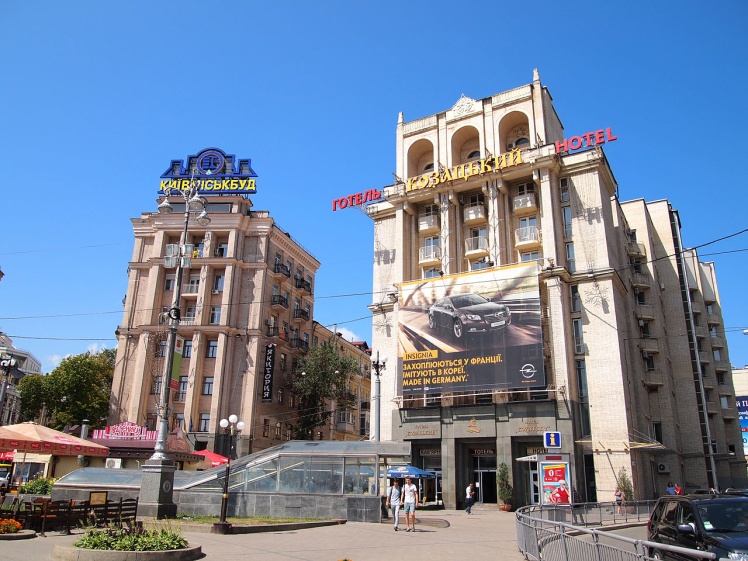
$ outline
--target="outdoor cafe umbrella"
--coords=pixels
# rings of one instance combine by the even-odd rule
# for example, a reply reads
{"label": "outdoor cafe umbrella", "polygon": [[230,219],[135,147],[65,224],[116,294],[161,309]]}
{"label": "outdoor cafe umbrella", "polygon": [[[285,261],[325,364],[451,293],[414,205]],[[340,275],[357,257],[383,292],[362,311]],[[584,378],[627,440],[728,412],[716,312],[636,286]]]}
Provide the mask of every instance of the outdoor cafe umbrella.
{"label": "outdoor cafe umbrella", "polygon": [[32,422],[0,427],[0,451],[13,451],[27,453],[51,454],[57,456],[75,456],[80,455],[105,457],[109,455],[109,448]]}
{"label": "outdoor cafe umbrella", "polygon": [[387,478],[404,478],[409,477],[413,479],[431,479],[436,477],[435,473],[427,472],[411,465],[407,465],[405,466],[398,466],[390,467],[387,471]]}
{"label": "outdoor cafe umbrella", "polygon": [[202,450],[200,451],[195,451],[194,454],[203,456],[204,458],[199,467],[199,468],[216,467],[228,463],[228,458],[208,450]]}

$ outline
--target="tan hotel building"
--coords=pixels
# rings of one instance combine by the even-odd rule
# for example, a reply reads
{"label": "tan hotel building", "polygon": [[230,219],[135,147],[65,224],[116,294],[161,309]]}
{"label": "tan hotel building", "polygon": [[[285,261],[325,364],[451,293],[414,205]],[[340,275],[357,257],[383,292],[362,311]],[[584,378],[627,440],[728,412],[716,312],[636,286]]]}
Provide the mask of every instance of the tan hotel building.
{"label": "tan hotel building", "polygon": [[[460,98],[451,109],[406,123],[401,113],[396,134],[396,183],[382,189],[383,199],[366,207],[374,223],[373,348],[390,361],[382,376],[382,439],[411,441],[413,465],[439,473],[446,507],[457,506],[469,481],[478,483],[479,500],[496,503],[496,466],[506,461],[512,474],[515,506],[539,501],[538,473],[533,462],[516,460],[544,452],[544,431],[561,432],[561,454],[568,454],[572,482],[586,500],[612,501],[619,470],[624,467],[633,482],[635,499],[650,499],[664,492],[667,481],[677,481],[687,489],[744,485],[746,470],[714,266],[681,247],[679,214],[667,201],[619,200],[617,183],[601,145],[615,140],[615,132],[592,124],[593,132],[566,134],[548,91],[535,70],[532,83],[482,99]],[[505,356],[529,328],[522,319],[536,313],[542,338],[535,375],[545,383],[530,390],[498,384],[471,391],[403,391],[403,381],[412,382],[410,361],[423,349],[472,352],[480,340],[461,325],[436,325],[435,307],[444,305],[422,295],[448,293],[448,286],[465,293],[473,275],[497,271],[512,281],[512,264],[534,263],[536,312],[505,302],[512,314],[502,334]]]}

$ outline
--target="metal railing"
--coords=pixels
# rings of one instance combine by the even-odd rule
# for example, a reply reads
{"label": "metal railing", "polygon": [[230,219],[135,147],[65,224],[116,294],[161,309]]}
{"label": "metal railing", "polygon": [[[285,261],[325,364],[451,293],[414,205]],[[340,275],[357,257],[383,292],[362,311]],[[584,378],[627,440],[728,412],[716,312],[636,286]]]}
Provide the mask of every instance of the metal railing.
{"label": "metal railing", "polygon": [[625,503],[620,507],[614,503],[589,503],[565,506],[553,505],[545,506],[533,505],[520,508],[516,513],[517,544],[525,558],[535,561],[653,561],[652,550],[669,551],[701,559],[717,559],[715,554],[631,538],[594,528],[594,526],[637,525],[647,522],[656,501],[638,501]]}

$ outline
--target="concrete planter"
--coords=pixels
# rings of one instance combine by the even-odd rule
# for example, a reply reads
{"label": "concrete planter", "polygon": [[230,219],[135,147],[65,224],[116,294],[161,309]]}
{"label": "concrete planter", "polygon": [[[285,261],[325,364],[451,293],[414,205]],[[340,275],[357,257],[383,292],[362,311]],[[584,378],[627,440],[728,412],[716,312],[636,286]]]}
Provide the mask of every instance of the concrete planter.
{"label": "concrete planter", "polygon": [[10,541],[28,539],[36,537],[37,533],[33,530],[21,530],[16,533],[10,533],[0,534],[0,541]]}
{"label": "concrete planter", "polygon": [[202,558],[201,546],[197,545],[183,549],[163,551],[119,551],[86,549],[70,546],[55,545],[52,552],[53,558],[65,561],[184,561],[193,561]]}

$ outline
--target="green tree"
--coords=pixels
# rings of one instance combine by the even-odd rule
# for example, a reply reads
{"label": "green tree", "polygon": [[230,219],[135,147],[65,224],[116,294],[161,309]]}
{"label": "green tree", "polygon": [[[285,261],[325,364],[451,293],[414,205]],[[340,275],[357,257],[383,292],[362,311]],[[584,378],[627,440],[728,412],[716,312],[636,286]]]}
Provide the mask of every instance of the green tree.
{"label": "green tree", "polygon": [[354,397],[349,388],[352,377],[360,373],[356,361],[350,357],[340,356],[336,346],[329,344],[314,345],[301,360],[289,383],[289,388],[297,399],[297,418],[287,423],[292,432],[292,439],[307,440],[313,439],[313,429],[325,424],[329,416],[334,413],[331,401],[335,400],[338,409],[346,409],[352,405]]}
{"label": "green tree", "polygon": [[19,383],[18,389],[21,399],[21,415],[24,420],[32,420],[38,418],[41,414],[47,400],[44,378],[41,374],[32,374],[22,377]]}
{"label": "green tree", "polygon": [[622,467],[618,472],[617,481],[619,490],[623,493],[626,501],[633,501],[634,499],[633,487],[632,482],[625,468]]}
{"label": "green tree", "polygon": [[93,428],[102,427],[107,416],[116,354],[115,349],[106,349],[97,353],[89,352],[65,358],[55,370],[41,378],[41,389],[37,379],[32,379],[19,389],[21,396],[21,408],[26,416],[37,417],[41,411],[43,405],[50,420],[48,424],[51,428],[62,429],[65,425],[78,424],[84,419],[89,419]]}

